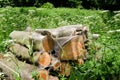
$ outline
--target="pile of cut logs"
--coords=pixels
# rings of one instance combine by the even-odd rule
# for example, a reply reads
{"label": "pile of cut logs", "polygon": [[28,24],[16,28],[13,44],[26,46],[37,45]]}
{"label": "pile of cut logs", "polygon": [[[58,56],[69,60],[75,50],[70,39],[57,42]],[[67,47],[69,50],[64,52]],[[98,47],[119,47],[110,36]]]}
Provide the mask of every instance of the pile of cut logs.
{"label": "pile of cut logs", "polygon": [[[15,31],[11,32],[9,36],[10,36],[11,40],[10,39],[9,44],[7,47],[7,54],[1,54],[0,57],[0,73],[4,73],[5,78],[9,80],[15,80],[16,76],[17,78],[19,77],[23,80],[35,80],[36,77],[39,80],[59,80],[59,78],[50,74],[51,71],[56,71],[58,74],[66,76],[69,76],[71,71],[72,66],[69,63],[69,61],[76,61],[76,63],[80,64],[84,64],[84,60],[86,60],[88,55],[87,48],[88,40],[88,36],[89,28],[81,25],[68,25],[70,26],[65,26],[52,29],[39,29],[33,30],[29,27],[25,28],[27,29],[23,31]],[[96,36],[92,36],[95,37],[96,39]],[[1,74],[0,75],[1,76],[3,74]]]}

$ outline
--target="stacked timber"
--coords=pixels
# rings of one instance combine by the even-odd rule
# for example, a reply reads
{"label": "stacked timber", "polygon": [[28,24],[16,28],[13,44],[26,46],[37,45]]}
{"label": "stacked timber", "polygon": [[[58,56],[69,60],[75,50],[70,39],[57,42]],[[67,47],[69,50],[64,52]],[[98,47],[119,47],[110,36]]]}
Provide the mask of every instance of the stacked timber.
{"label": "stacked timber", "polygon": [[[88,36],[89,28],[81,25],[69,25],[71,26],[66,26],[60,27],[53,29],[40,29],[32,30],[29,28],[23,31],[14,31],[9,34],[11,35],[9,35],[12,40],[11,44],[9,45],[8,45],[7,49],[8,53],[10,56],[5,57],[7,56],[2,55],[3,57],[1,58],[0,56],[0,70],[1,68],[3,73],[4,72],[10,80],[14,80],[15,78],[14,74],[17,74],[17,77],[19,77],[23,80],[35,80],[36,78],[39,80],[43,79],[44,80],[59,80],[57,76],[54,76],[49,73],[52,71],[57,71],[59,75],[60,74],[65,76],[69,76],[71,71],[72,66],[70,65],[69,61],[74,61],[79,64],[84,64],[84,60],[86,60],[88,55],[86,45],[88,41]],[[8,61],[8,59],[9,59],[12,54],[12,60]],[[32,74],[35,70],[37,74],[33,75]]]}

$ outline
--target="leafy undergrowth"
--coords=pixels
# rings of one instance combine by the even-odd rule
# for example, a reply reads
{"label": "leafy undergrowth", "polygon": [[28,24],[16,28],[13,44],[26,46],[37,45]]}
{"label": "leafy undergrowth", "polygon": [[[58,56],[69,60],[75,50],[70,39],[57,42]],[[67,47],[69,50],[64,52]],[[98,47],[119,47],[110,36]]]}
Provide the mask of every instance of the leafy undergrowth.
{"label": "leafy undergrowth", "polygon": [[32,27],[33,29],[38,28],[54,28],[60,26],[78,24],[82,24],[90,27],[90,32],[100,34],[100,36],[97,41],[93,39],[91,45],[89,45],[89,58],[85,63],[84,65],[80,65],[72,64],[74,67],[71,72],[71,73],[70,77],[66,77],[59,75],[60,79],[61,80],[120,80],[120,36],[120,32],[115,31],[111,33],[107,33],[112,30],[116,30],[120,29],[120,13],[115,13],[106,11],[94,10],[82,10],[78,9],[60,8],[54,8],[50,9],[42,8],[33,8],[35,7],[29,8],[14,8],[8,7],[6,8],[0,8],[0,51],[4,51],[5,49],[6,44],[5,42],[8,38],[9,40],[9,33],[13,31],[14,30],[23,30],[28,26]]}

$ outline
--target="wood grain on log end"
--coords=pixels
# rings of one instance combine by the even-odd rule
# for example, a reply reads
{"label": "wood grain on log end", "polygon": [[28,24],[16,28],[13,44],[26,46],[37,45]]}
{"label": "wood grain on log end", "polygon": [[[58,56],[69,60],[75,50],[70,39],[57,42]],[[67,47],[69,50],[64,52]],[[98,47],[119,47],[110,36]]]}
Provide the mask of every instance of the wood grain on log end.
{"label": "wood grain on log end", "polygon": [[41,70],[40,69],[39,74],[38,80],[49,80],[49,72],[46,70]]}
{"label": "wood grain on log end", "polygon": [[60,67],[61,63],[60,61],[56,61],[53,65],[53,69],[56,70]]}
{"label": "wood grain on log end", "polygon": [[54,55],[50,55],[52,59],[51,63],[51,67],[52,66],[54,70],[56,70],[60,67],[61,63],[59,59],[58,58],[53,56]]}
{"label": "wood grain on log end", "polygon": [[48,54],[50,53],[44,52],[40,55],[38,62],[40,65],[40,66],[44,67],[48,67],[50,65],[51,61],[51,56]]}
{"label": "wood grain on log end", "polygon": [[62,60],[77,60],[77,58],[83,54],[84,54],[84,52],[85,46],[84,48],[85,44],[84,46],[84,40],[82,36],[76,36],[73,38],[68,42],[64,45],[63,45],[62,49],[63,48],[59,54],[60,54],[61,61]]}
{"label": "wood grain on log end", "polygon": [[71,67],[69,63],[65,62],[62,62],[60,68],[60,72],[59,73],[64,76],[69,76],[71,71]]}

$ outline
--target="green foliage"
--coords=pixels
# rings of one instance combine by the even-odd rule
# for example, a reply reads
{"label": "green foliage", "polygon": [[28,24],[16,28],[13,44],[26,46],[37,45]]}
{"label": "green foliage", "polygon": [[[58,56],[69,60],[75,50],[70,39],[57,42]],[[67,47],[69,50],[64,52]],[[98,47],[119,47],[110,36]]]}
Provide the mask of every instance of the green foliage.
{"label": "green foliage", "polygon": [[68,0],[68,2],[71,8],[72,7],[79,8],[83,8],[82,5],[82,0]]}
{"label": "green foliage", "polygon": [[114,16],[112,17],[111,18],[108,22],[108,24],[109,26],[114,25],[116,27],[111,28],[116,30],[119,29],[120,29],[119,25],[120,27],[120,22],[119,24],[120,20],[120,12],[116,12],[116,14],[114,11]]}
{"label": "green foliage", "polygon": [[33,78],[35,79],[33,80],[38,80],[39,73],[35,70],[31,73],[32,77]]}
{"label": "green foliage", "polygon": [[40,7],[43,3],[43,1],[39,0],[0,0],[0,7],[13,6],[11,7],[18,6],[16,7],[29,6],[33,6]]}
{"label": "green foliage", "polygon": [[[89,60],[86,61],[84,65],[72,65],[73,67],[70,77],[61,76],[60,79],[61,80],[68,80],[66,79],[73,80],[119,80],[120,72],[120,51],[119,53],[120,47],[120,32],[107,33],[109,32],[107,31],[114,30],[118,30],[120,25],[120,13],[118,12],[101,11],[97,10],[82,10],[78,9],[60,8],[35,8],[36,7],[28,8],[17,8],[8,7],[4,8],[1,8],[0,11],[0,51],[4,49],[5,50],[4,46],[8,45],[6,44],[5,44],[7,39],[9,39],[9,34],[14,30],[23,30],[28,26],[32,27],[33,29],[38,28],[55,28],[61,26],[77,24],[82,24],[90,27],[90,32],[92,33],[96,33],[100,34],[100,35],[99,39],[95,41],[93,38],[92,42],[93,43],[89,45]],[[32,75],[36,75],[35,71]]]}
{"label": "green foliage", "polygon": [[54,8],[54,5],[52,3],[48,2],[46,3],[45,3],[40,7],[43,8],[50,8],[48,9]]}
{"label": "green foliage", "polygon": [[0,0],[0,7],[13,6],[12,1],[13,0]]}
{"label": "green foliage", "polygon": [[[101,46],[100,49],[95,52],[95,51],[92,50],[94,49],[90,49],[89,53],[90,55],[88,56],[92,55],[91,59],[87,61],[86,61],[84,65],[77,65],[74,67],[70,77],[70,80],[77,79],[75,80],[80,80],[78,79],[83,80],[119,80],[119,76],[120,74],[119,70],[120,66],[119,61],[120,63],[120,53],[118,48],[120,48],[117,46],[120,46],[120,44],[116,45],[115,46],[116,42],[115,40],[114,42],[114,37],[113,39],[112,34],[108,35],[111,36],[111,39],[105,37],[109,37],[107,36],[101,36],[97,42],[98,43],[102,44],[98,46]],[[99,55],[100,58],[96,60],[96,55]],[[92,45],[93,47],[93,44]],[[95,48],[95,45],[94,46]]]}
{"label": "green foliage", "polygon": [[[29,7],[34,7],[32,6],[39,7],[42,5],[42,7],[49,8],[53,8],[54,6],[57,7],[67,7],[78,8],[97,9],[111,10],[112,11],[116,10],[120,10],[120,6],[118,5],[120,5],[119,0],[62,0],[64,1],[59,0],[55,1],[56,0],[0,0],[0,7],[12,6],[12,7],[16,6],[17,7],[26,7],[24,6]],[[43,5],[44,3],[44,7]]]}
{"label": "green foliage", "polygon": [[[84,0],[86,1],[83,0],[84,7],[90,8],[103,9],[107,10],[106,9],[108,10],[113,10],[111,11],[115,10],[119,10],[120,8],[119,4],[120,6],[120,4],[118,0]],[[85,6],[85,4],[86,4],[86,5]]]}

